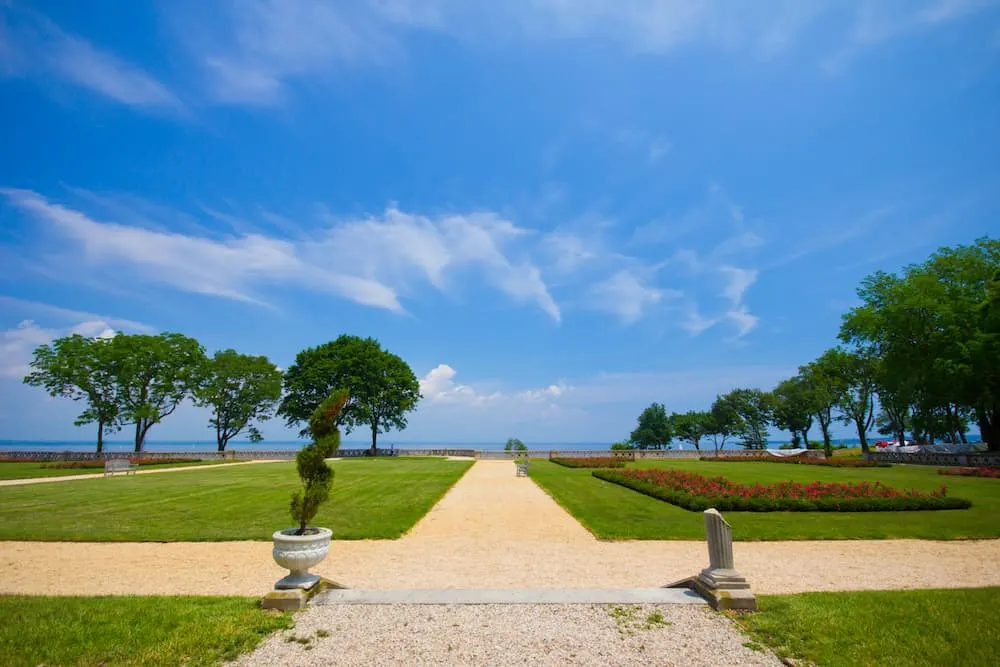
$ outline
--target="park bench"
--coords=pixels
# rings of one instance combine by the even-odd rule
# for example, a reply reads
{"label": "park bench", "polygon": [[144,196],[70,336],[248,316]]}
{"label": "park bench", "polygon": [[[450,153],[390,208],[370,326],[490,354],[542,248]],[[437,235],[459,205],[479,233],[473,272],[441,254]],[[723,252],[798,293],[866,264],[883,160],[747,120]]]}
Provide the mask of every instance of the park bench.
{"label": "park bench", "polygon": [[515,461],[516,467],[516,477],[528,477],[528,461],[526,460],[522,461],[520,460]]}
{"label": "park bench", "polygon": [[127,459],[110,459],[105,462],[104,473],[106,475],[112,475],[117,472],[124,472],[125,474],[134,473],[139,467],[137,463],[133,463]]}

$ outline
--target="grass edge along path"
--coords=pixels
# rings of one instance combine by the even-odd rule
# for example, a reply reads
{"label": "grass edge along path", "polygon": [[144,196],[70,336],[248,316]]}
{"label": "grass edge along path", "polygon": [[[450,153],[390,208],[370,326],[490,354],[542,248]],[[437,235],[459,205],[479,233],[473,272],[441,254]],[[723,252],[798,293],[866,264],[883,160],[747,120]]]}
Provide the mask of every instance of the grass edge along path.
{"label": "grass edge along path", "polygon": [[756,614],[734,614],[733,618],[750,637],[774,650],[779,656],[804,660],[826,667],[865,665],[993,665],[1000,652],[1000,624],[996,624],[994,610],[1000,588],[974,588],[895,591],[831,592],[759,597],[760,612]]}
{"label": "grass edge along path", "polygon": [[44,596],[0,596],[0,664],[14,667],[44,665],[214,665],[250,651],[273,631],[293,626],[291,614],[279,614],[260,610],[258,599],[241,597],[162,596],[54,597]]}
{"label": "grass edge along path", "polygon": [[[70,484],[36,484],[24,486],[0,486],[0,540],[116,542],[152,542],[270,540],[273,531],[291,526],[288,508],[291,493],[301,487],[292,461],[257,465],[228,466],[210,470],[190,470],[150,475],[125,475],[78,480]],[[332,528],[335,539],[396,539],[408,532],[471,467],[472,461],[449,461],[442,458],[397,457],[347,459],[330,462],[336,474],[330,501],[323,506],[314,524]]]}
{"label": "grass edge along path", "polygon": [[[948,495],[968,499],[973,503],[971,509],[889,512],[726,512],[726,519],[734,526],[734,539],[745,541],[771,540],[924,539],[943,540],[1000,538],[1000,524],[995,518],[1000,512],[1000,485],[995,480],[961,477],[947,479]],[[689,511],[624,487],[592,477],[590,469],[570,469],[539,459],[533,461],[528,474],[542,489],[599,540],[704,540],[702,513]],[[930,491],[940,487],[942,479],[934,467],[898,465],[892,467],[855,469],[758,463],[710,463],[695,461],[670,461],[666,462],[636,462],[627,468],[670,467],[707,474],[721,475],[742,483],[768,483],[788,479],[802,482],[879,480],[898,489],[914,488]]]}

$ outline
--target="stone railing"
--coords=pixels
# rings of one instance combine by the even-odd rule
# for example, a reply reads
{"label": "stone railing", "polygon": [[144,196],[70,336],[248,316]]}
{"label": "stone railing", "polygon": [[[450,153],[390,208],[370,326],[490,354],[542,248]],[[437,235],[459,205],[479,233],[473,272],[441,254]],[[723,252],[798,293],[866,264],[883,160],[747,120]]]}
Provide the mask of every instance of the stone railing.
{"label": "stone railing", "polygon": [[925,452],[912,453],[890,452],[873,452],[868,455],[870,460],[892,463],[926,465],[949,466],[996,467],[1000,467],[1000,452],[962,453],[947,453]]}

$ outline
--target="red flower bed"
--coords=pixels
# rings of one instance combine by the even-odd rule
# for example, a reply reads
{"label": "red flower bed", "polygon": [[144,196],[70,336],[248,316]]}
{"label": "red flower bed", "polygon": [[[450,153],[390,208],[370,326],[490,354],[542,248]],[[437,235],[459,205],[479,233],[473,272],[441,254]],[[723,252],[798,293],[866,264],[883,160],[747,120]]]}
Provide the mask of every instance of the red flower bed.
{"label": "red flower bed", "polygon": [[750,457],[722,456],[720,457],[701,457],[700,460],[705,461],[738,462],[763,462],[789,464],[810,465],[849,468],[892,467],[890,463],[860,459],[841,459],[837,460],[823,459],[816,459],[809,457],[791,457],[785,458],[773,456],[767,457],[758,456]]}
{"label": "red flower bed", "polygon": [[624,486],[693,511],[701,511],[713,507],[721,511],[886,511],[952,509],[966,509],[972,505],[968,500],[947,497],[947,486],[929,493],[912,490],[900,491],[879,482],[831,483],[818,481],[807,484],[789,481],[768,485],[742,485],[721,477],[709,477],[673,469],[621,470],[620,471],[600,470],[592,473],[595,477]]}
{"label": "red flower bed", "polygon": [[626,462],[624,458],[602,457],[588,457],[566,458],[556,457],[548,459],[552,462],[570,468],[624,468]]}
{"label": "red flower bed", "polygon": [[942,468],[937,470],[938,474],[945,475],[990,478],[1000,478],[1000,468],[962,467],[955,467],[953,468]]}

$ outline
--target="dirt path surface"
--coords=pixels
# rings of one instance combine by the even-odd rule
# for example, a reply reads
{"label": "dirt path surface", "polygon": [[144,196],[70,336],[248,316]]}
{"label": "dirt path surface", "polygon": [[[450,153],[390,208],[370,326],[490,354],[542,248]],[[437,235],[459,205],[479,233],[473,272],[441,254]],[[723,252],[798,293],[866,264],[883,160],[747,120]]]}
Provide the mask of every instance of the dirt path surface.
{"label": "dirt path surface", "polygon": [[[515,478],[513,465],[506,461],[479,461],[407,535],[398,540],[334,541],[329,558],[313,570],[350,588],[375,589],[414,588],[618,588],[659,586],[696,573],[708,563],[705,542],[655,541],[602,542],[595,539],[528,478]],[[269,542],[144,543],[78,543],[0,542],[0,593],[55,594],[224,594],[261,595],[285,572],[272,562]],[[992,566],[1000,557],[1000,540],[964,541],[883,540],[854,541],[739,542],[734,545],[736,565],[759,594],[812,591],[987,586],[1000,586],[1000,570]]]}
{"label": "dirt path surface", "polygon": [[[98,473],[44,477],[0,480],[0,486],[11,486],[73,481],[83,479],[96,479],[106,477],[102,471]],[[184,466],[146,470],[138,470],[129,474],[152,474],[191,470],[203,470],[255,464],[283,462],[279,460],[272,460],[255,460],[232,463]],[[126,473],[114,473],[118,476]]]}

